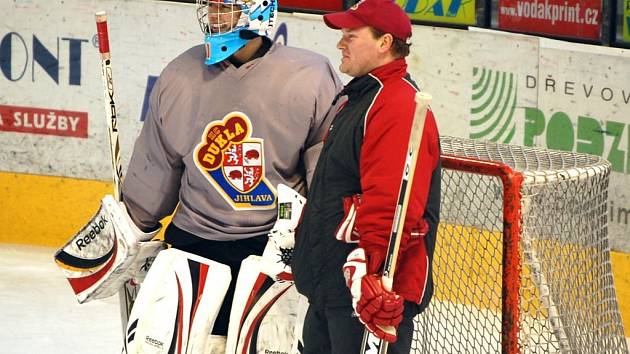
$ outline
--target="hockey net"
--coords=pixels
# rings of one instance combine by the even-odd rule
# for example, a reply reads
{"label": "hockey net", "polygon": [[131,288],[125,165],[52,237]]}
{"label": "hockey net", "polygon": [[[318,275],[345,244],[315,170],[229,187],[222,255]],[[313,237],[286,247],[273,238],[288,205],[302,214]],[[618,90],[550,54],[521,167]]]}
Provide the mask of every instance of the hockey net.
{"label": "hockey net", "polygon": [[607,230],[607,191],[611,167],[606,160],[590,155],[498,144],[443,136],[441,142],[443,159],[441,219],[433,259],[434,296],[429,307],[415,319],[416,328],[411,352],[420,353],[628,353],[618,307],[611,268]]}

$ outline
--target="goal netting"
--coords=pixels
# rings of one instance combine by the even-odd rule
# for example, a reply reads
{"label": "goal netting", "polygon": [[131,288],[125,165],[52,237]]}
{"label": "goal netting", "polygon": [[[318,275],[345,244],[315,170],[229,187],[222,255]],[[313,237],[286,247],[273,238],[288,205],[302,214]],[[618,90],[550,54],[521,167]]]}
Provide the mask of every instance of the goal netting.
{"label": "goal netting", "polygon": [[428,308],[417,317],[412,352],[420,353],[628,353],[617,302],[610,261],[607,227],[607,194],[611,166],[606,160],[591,155],[499,144],[481,141],[441,136],[443,163],[441,218],[433,260],[434,296]]}

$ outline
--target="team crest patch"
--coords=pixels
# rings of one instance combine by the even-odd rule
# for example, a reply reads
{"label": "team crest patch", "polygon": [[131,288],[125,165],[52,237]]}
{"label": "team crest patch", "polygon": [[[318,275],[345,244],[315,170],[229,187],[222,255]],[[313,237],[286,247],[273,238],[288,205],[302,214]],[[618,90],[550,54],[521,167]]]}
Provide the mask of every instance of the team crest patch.
{"label": "team crest patch", "polygon": [[268,209],[275,208],[276,198],[276,193],[270,183],[266,180],[264,170],[264,140],[257,138],[251,138],[252,126],[248,117],[243,112],[231,112],[220,121],[210,122],[207,126],[200,142],[195,149],[194,162],[200,170],[224,198],[235,210]]}

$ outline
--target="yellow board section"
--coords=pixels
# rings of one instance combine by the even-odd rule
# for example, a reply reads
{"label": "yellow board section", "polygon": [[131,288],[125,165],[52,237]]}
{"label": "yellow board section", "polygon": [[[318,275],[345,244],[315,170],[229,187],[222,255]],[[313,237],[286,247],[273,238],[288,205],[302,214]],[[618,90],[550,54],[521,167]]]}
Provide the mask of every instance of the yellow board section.
{"label": "yellow board section", "polygon": [[630,274],[627,269],[630,269],[630,253],[611,252],[611,259],[616,292],[624,327],[626,337],[630,337]]}
{"label": "yellow board section", "polygon": [[[434,300],[468,306],[477,310],[487,310],[493,314],[499,314],[501,310],[502,281],[500,272],[502,257],[502,233],[490,231],[474,227],[444,224],[440,224],[433,261],[433,275],[436,286],[434,296]],[[564,255],[571,255],[571,259],[580,263],[589,269],[596,265],[588,263],[599,261],[592,256],[600,252],[596,249],[586,248],[580,245],[561,243],[550,240],[531,240],[527,254],[521,264],[521,270],[519,298],[521,319],[532,323],[549,318],[551,310],[558,310],[556,303],[543,303],[540,291],[554,282],[552,278],[545,278],[544,272],[537,268],[542,264],[555,264]],[[630,335],[630,279],[624,270],[630,265],[630,254],[612,252],[613,274],[626,337]],[[559,303],[576,303],[584,306],[597,305],[592,303],[591,294],[585,294],[579,286],[571,290],[563,289]],[[591,281],[586,274],[574,274],[572,279],[577,284],[586,284]],[[560,278],[565,275],[556,273]]]}
{"label": "yellow board section", "polygon": [[97,211],[102,197],[108,193],[112,193],[111,183],[55,177],[48,177],[32,175],[5,173],[0,173],[0,208],[3,212],[0,216],[0,224],[4,226],[0,236],[0,242],[39,245],[57,247],[62,245],[87,222],[92,215]]}
{"label": "yellow board section", "polygon": [[[104,195],[112,192],[111,183],[99,181],[0,172],[0,223],[2,227],[0,234],[0,243],[26,244],[59,248],[88,221],[97,210],[101,199]],[[464,264],[454,267],[455,259],[467,259],[460,257],[453,257],[449,259],[440,259],[440,249],[457,249],[467,253],[488,256],[474,259],[474,268],[479,271],[475,277],[469,278],[472,283],[460,284],[459,290],[474,288],[473,283],[500,284],[500,275],[491,270],[497,268],[496,260],[500,259],[500,255],[487,253],[497,241],[498,235],[485,231],[469,228],[455,227],[447,225],[440,232],[460,234],[465,237],[459,238],[458,244],[449,244],[445,237],[436,251],[435,268],[456,269],[447,275],[446,282],[460,283],[465,278],[464,273],[470,274],[471,267]],[[612,252],[612,265],[615,284],[626,335],[630,337],[630,276],[627,271],[630,267],[630,254],[616,252]],[[478,307],[492,310],[499,309],[500,299],[493,295],[488,300],[488,294],[497,294],[497,289],[492,285],[481,294],[475,294],[473,303]],[[461,293],[436,293],[434,298],[470,305],[470,294],[465,291]],[[532,302],[532,307],[525,312],[540,311],[539,304]],[[535,290],[524,298],[538,298]],[[463,245],[461,243],[474,238],[476,242]],[[534,285],[522,284],[525,288],[536,289]],[[168,217],[161,223],[165,225],[170,221]],[[524,268],[526,274],[532,270]],[[474,253],[469,253],[473,247]]]}
{"label": "yellow board section", "polygon": [[0,172],[0,224],[3,228],[0,232],[0,243],[26,244],[55,247],[62,247],[97,211],[101,200],[104,195],[113,193],[112,184],[108,182],[56,177],[8,173]]}
{"label": "yellow board section", "polygon": [[[502,275],[500,271],[502,267],[502,234],[498,232],[491,232],[477,228],[441,224],[435,249],[433,264],[436,287],[434,296],[437,300],[464,305],[471,305],[477,309],[489,310],[496,313],[500,313],[502,305]],[[521,311],[532,317],[548,317],[546,307],[540,301],[539,288],[532,281],[532,271],[526,264],[522,264],[522,272],[520,290]],[[451,284],[448,286],[439,286],[440,283]]]}

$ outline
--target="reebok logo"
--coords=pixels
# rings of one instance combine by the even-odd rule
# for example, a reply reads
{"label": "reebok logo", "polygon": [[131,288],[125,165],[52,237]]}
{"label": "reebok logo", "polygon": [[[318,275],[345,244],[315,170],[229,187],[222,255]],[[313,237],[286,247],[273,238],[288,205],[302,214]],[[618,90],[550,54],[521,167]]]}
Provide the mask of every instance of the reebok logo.
{"label": "reebok logo", "polygon": [[164,343],[163,342],[156,339],[152,338],[148,336],[145,336],[145,342],[150,345],[157,348],[162,349],[164,345]]}
{"label": "reebok logo", "polygon": [[103,216],[101,216],[100,220],[96,221],[90,225],[90,229],[86,228],[84,236],[80,238],[75,241],[77,247],[80,250],[90,244],[101,232],[105,228],[109,221]]}

